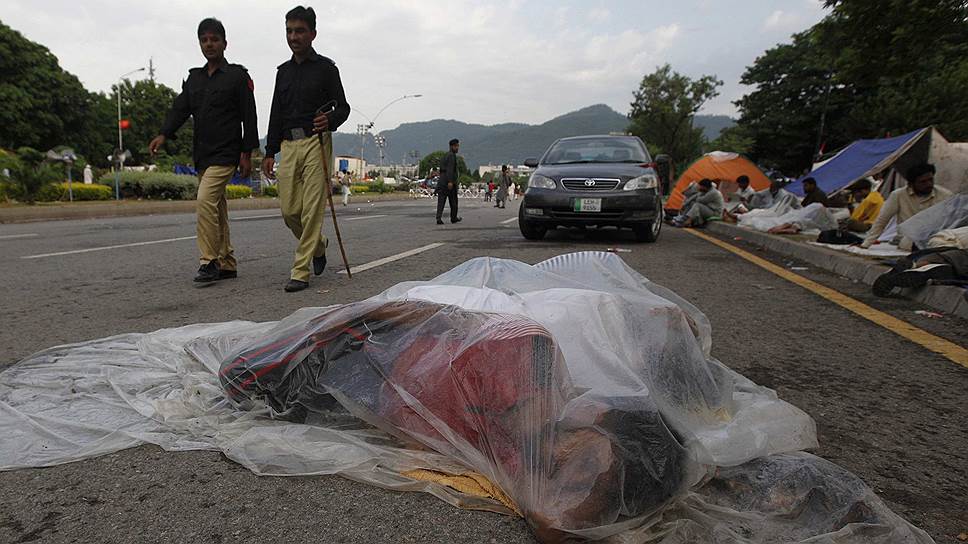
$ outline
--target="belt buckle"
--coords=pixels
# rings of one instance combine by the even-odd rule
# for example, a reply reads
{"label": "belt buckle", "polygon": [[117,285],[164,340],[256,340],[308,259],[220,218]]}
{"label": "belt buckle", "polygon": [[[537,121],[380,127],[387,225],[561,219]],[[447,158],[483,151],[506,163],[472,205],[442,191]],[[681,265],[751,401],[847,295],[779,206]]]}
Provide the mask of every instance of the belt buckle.
{"label": "belt buckle", "polygon": [[291,133],[293,140],[300,140],[306,138],[305,132],[303,128],[296,128],[291,130]]}

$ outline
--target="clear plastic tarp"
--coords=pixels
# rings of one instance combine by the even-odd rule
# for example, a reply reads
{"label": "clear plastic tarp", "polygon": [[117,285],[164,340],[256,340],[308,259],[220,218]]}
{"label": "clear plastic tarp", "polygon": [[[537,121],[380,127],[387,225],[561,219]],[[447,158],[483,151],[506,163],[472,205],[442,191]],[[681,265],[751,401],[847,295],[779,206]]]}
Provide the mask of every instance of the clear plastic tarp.
{"label": "clear plastic tarp", "polygon": [[931,247],[930,239],[941,231],[946,231],[968,226],[968,194],[956,194],[946,200],[916,214],[900,225],[897,229],[901,235],[909,239],[920,248]]}
{"label": "clear plastic tarp", "polygon": [[780,202],[770,208],[755,209],[738,216],[738,222],[740,226],[765,232],[775,227],[790,224],[795,225],[802,231],[818,231],[833,230],[838,228],[838,223],[834,214],[827,208],[819,203],[814,203],[802,208],[792,209],[787,202]]}
{"label": "clear plastic tarp", "polygon": [[[277,323],[229,322],[126,335],[45,350],[0,373],[0,469],[60,464],[150,442],[171,450],[216,449],[260,475],[336,474],[392,489],[427,491],[456,505],[523,515],[540,541],[557,542],[573,538],[608,539],[615,542],[932,542],[928,536],[889,511],[858,478],[823,460],[798,452],[817,447],[815,425],[809,416],[711,358],[710,322],[693,305],[638,274],[612,253],[578,253],[533,265],[490,258],[474,259],[430,281],[400,284],[368,300],[336,307],[304,309]],[[472,495],[406,475],[419,468],[450,474],[478,473],[500,488],[503,501]]]}

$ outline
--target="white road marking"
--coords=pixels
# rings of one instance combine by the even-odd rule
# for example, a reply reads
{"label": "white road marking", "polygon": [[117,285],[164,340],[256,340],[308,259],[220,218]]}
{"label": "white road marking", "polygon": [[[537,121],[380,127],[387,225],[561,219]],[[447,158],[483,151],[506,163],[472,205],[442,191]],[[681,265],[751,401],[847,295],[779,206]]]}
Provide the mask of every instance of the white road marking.
{"label": "white road marking", "polygon": [[[445,243],[433,243],[428,245],[377,260],[361,265],[355,267],[351,267],[350,271],[354,274],[374,268],[424,252],[443,246]],[[345,269],[337,273],[346,275]]]}
{"label": "white road marking", "polygon": [[507,220],[501,222],[502,225],[505,225],[516,221],[519,219],[516,217],[514,217]]}
{"label": "white road marking", "polygon": [[364,216],[350,217],[345,219],[345,221],[351,221],[371,219],[378,218],[387,217],[387,215],[372,215],[368,216]]}
{"label": "white road marking", "polygon": [[25,238],[36,237],[39,235],[35,233],[29,233],[27,234],[5,235],[0,236],[0,240],[14,239]]}
{"label": "white road marking", "polygon": [[156,244],[194,239],[198,236],[183,237],[159,240],[126,244],[91,248],[52,253],[24,256],[20,257],[23,259],[35,259],[83,253],[109,250],[123,248],[149,245]]}
{"label": "white road marking", "polygon": [[258,219],[271,218],[281,218],[281,214],[277,213],[275,214],[261,215],[251,216],[247,216],[232,218],[231,221],[238,221]]}

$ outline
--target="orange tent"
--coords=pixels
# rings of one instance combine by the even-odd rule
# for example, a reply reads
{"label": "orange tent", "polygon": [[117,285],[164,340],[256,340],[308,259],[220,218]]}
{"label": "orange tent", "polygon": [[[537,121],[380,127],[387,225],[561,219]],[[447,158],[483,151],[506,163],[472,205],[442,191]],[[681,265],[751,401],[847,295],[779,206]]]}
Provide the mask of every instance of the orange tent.
{"label": "orange tent", "polygon": [[768,188],[771,183],[770,179],[764,174],[751,162],[738,154],[718,151],[714,151],[706,154],[685,170],[676,183],[665,206],[669,210],[679,210],[684,200],[683,191],[692,183],[707,178],[717,183],[720,191],[727,197],[738,189],[736,179],[743,174],[749,177],[751,188],[757,191]]}

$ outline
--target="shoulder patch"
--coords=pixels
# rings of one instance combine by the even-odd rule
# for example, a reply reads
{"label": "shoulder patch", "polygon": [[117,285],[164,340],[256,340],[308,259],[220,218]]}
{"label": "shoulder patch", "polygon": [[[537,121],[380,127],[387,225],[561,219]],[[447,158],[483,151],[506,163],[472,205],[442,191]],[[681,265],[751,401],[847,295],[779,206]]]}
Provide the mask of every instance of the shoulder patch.
{"label": "shoulder patch", "polygon": [[254,92],[254,83],[251,77],[247,77],[247,85],[250,91],[253,92]]}

